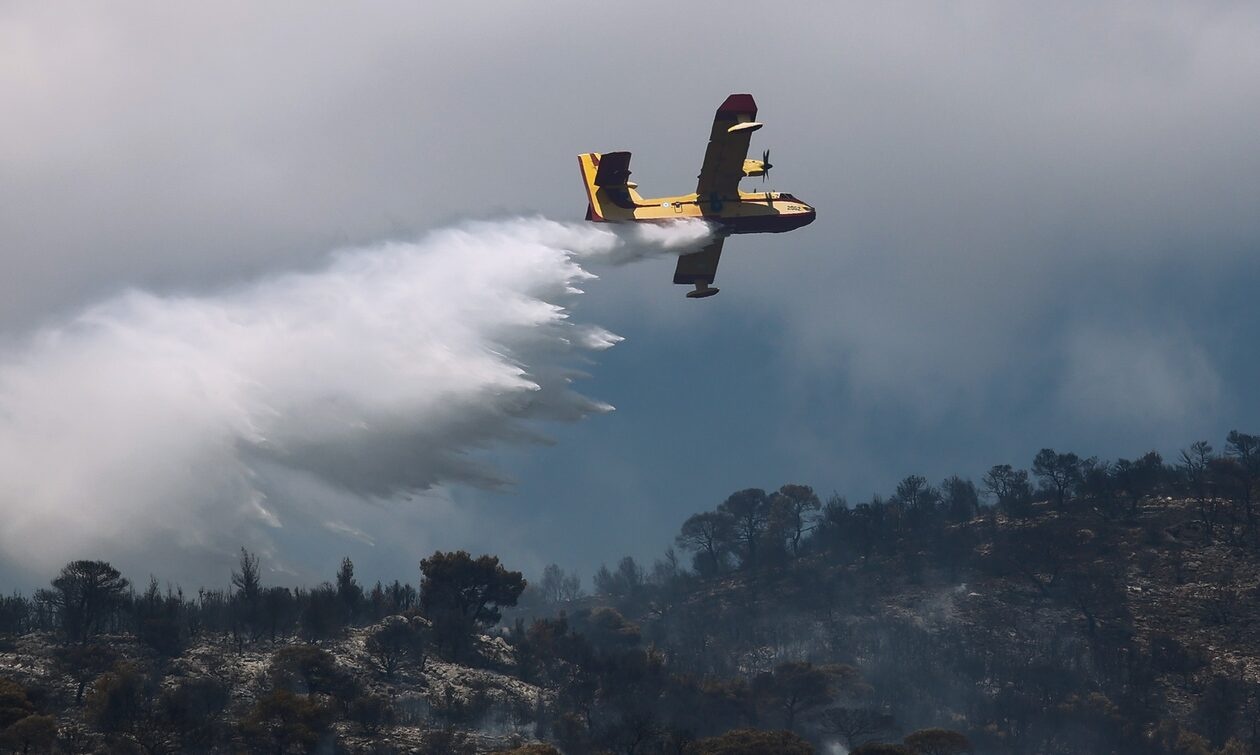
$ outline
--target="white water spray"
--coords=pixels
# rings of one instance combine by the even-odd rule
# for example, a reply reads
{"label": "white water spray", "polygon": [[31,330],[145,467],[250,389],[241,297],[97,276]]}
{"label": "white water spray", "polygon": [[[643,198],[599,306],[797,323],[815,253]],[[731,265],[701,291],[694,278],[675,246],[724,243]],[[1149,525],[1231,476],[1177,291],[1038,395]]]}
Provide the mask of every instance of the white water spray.
{"label": "white water spray", "polygon": [[241,543],[274,555],[288,515],[320,500],[328,532],[367,542],[375,537],[355,515],[355,508],[454,482],[493,487],[505,482],[470,452],[499,443],[536,439],[536,420],[571,421],[612,408],[572,390],[576,355],[613,346],[621,338],[595,325],[573,322],[566,306],[592,276],[584,262],[622,263],[646,256],[694,251],[709,239],[709,229],[702,222],[616,232],[605,227],[528,219],[471,224],[435,232],[414,243],[391,243],[340,253],[320,272],[274,276],[211,296],[177,297],[130,291],[27,338],[0,358],[0,562],[47,575],[72,557],[139,563],[139,553],[222,564]]}

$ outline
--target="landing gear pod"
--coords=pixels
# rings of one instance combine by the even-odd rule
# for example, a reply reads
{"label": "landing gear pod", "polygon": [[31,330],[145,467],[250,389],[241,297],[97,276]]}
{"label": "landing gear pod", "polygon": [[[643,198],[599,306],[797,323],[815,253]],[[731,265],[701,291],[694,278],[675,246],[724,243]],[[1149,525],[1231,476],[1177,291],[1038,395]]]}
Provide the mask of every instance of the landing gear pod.
{"label": "landing gear pod", "polygon": [[718,294],[721,289],[711,287],[705,282],[697,281],[695,290],[686,293],[686,298],[705,298]]}

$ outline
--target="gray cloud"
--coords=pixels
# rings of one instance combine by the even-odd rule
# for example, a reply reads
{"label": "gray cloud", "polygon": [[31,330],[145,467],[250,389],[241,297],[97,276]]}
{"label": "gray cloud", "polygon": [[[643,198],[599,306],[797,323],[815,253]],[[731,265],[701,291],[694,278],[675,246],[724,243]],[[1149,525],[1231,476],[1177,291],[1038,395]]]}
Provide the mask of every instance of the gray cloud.
{"label": "gray cloud", "polygon": [[1215,412],[1223,383],[1204,350],[1186,333],[1160,333],[1096,328],[1074,333],[1068,340],[1063,376],[1057,399],[1064,408],[1079,420],[1095,423],[1125,423],[1144,428],[1163,426],[1180,427],[1189,418]]}

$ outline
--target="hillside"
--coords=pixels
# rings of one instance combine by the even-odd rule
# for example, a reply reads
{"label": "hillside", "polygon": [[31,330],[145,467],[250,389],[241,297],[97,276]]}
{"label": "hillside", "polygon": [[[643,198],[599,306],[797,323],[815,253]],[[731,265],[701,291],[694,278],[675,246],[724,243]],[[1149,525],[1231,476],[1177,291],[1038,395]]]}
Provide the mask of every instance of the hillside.
{"label": "hillside", "polygon": [[672,549],[648,571],[628,558],[596,575],[593,597],[556,568],[531,588],[492,558],[440,553],[424,561],[422,584],[359,587],[346,560],[335,584],[295,592],[259,585],[256,560],[243,552],[233,594],[132,591],[88,618],[70,611],[65,570],[48,592],[4,600],[0,652],[5,744],[34,751],[494,752],[532,744],[571,753],[870,751],[940,753],[1260,753],[1260,560],[1250,496],[1256,480],[1235,454],[1209,458],[1202,468],[1165,465],[1151,454],[1136,462],[1080,462],[1071,485],[1034,495],[1025,473],[997,466],[984,479],[995,506],[982,505],[974,485],[953,477],[937,488],[910,476],[893,495],[852,506],[837,497],[824,504],[805,486],[738,491],[716,508],[685,521],[677,543],[694,557],[688,568]]}

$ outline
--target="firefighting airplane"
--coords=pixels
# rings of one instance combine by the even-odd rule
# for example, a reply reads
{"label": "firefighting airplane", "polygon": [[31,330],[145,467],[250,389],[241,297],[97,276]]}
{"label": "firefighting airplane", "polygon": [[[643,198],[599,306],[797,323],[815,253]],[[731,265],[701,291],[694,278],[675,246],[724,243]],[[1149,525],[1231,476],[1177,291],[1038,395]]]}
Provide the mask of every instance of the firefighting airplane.
{"label": "firefighting airplane", "polygon": [[717,294],[719,289],[712,287],[725,237],[732,234],[791,231],[815,220],[815,209],[788,193],[767,191],[750,193],[738,190],[741,177],[767,176],[772,166],[767,149],[760,160],[746,158],[752,133],[764,125],[755,121],[757,109],[751,94],[731,94],[717,110],[695,193],[685,195],[645,199],[638,194],[636,184],[629,181],[630,152],[588,153],[578,156],[589,200],[586,219],[597,222],[661,222],[682,218],[701,218],[717,226],[717,237],[700,251],[679,257],[673,283],[696,286],[685,295],[689,298],[703,298]]}

